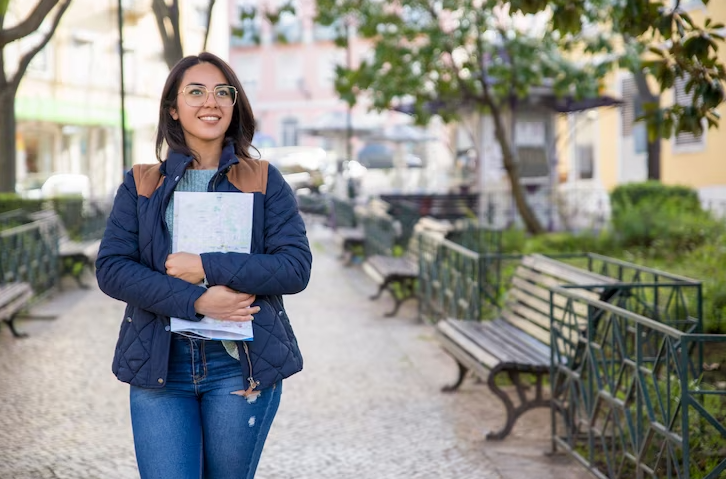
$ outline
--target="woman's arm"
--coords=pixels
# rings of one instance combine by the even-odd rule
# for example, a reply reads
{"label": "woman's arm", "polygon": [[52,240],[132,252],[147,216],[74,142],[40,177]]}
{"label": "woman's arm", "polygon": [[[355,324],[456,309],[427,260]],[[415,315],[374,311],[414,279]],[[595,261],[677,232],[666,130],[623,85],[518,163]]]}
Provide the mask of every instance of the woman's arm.
{"label": "woman's arm", "polygon": [[222,253],[201,253],[204,270],[209,284],[223,284],[235,290],[258,295],[275,295],[292,294],[302,291],[307,285],[310,277],[312,257],[303,220],[299,213],[297,203],[291,189],[277,169],[269,164],[267,189],[264,202],[264,254]]}
{"label": "woman's arm", "polygon": [[96,274],[99,286],[104,293],[126,303],[157,314],[191,320],[198,320],[193,303],[205,292],[203,288],[156,271],[140,263],[139,224],[137,213],[137,192],[132,172],[129,171],[117,192],[112,209],[100,247],[96,265]]}

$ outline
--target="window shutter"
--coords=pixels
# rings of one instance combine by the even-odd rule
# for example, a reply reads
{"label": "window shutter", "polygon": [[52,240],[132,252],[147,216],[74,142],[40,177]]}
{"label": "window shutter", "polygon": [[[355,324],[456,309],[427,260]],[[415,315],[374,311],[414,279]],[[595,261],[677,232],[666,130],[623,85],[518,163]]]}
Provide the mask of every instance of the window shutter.
{"label": "window shutter", "polygon": [[627,78],[622,80],[622,97],[623,103],[621,107],[622,129],[622,137],[632,136],[633,128],[636,115],[635,108],[635,101],[638,94],[637,91],[637,87],[633,78]]}
{"label": "window shutter", "polygon": [[[675,103],[679,105],[687,106],[692,103],[692,94],[686,91],[686,84],[688,80],[687,78],[676,78],[674,85],[674,89]],[[697,136],[692,133],[682,132],[676,135],[675,142],[675,146],[703,145],[704,141],[703,135],[699,135]]]}

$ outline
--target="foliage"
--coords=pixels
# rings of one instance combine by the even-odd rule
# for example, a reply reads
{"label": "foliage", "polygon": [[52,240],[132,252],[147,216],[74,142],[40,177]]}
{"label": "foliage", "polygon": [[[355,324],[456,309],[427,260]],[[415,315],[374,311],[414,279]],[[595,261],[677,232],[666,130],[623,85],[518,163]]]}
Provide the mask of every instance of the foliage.
{"label": "foliage", "polygon": [[646,182],[619,186],[611,194],[613,228],[618,242],[625,248],[637,248],[652,257],[668,257],[683,252],[692,251],[724,231],[722,223],[713,219],[710,214],[702,210],[696,191],[687,187],[663,185],[657,182]]}
{"label": "foliage", "polygon": [[541,87],[559,97],[592,98],[598,95],[599,81],[608,69],[606,64],[573,62],[570,46],[531,22],[520,25],[503,12],[499,2],[448,1],[433,3],[426,0],[411,0],[395,6],[374,0],[320,0],[318,21],[326,26],[342,19],[345,24],[356,26],[359,35],[372,41],[373,55],[356,66],[336,68],[336,89],[341,98],[351,105],[356,104],[363,92],[372,109],[379,110],[397,109],[412,114],[417,124],[426,125],[435,114],[445,122],[455,121],[464,113],[476,112],[490,114],[493,120],[495,137],[501,148],[505,170],[509,177],[515,202],[528,231],[534,234],[543,232],[542,225],[526,201],[520,182],[516,148],[511,135],[511,112],[523,107],[533,87]]}
{"label": "foliage", "polygon": [[628,208],[636,206],[645,201],[658,204],[672,200],[676,203],[686,212],[701,212],[700,202],[696,190],[686,186],[672,185],[665,185],[655,181],[647,181],[638,183],[631,183],[620,185],[613,189],[610,196],[613,216],[617,217],[625,212]]}
{"label": "foliage", "polygon": [[614,247],[612,237],[606,233],[602,233],[598,235],[588,232],[574,234],[556,232],[530,238],[526,243],[523,249],[523,254],[536,253],[576,253],[589,252],[607,255],[613,251]]}
{"label": "foliage", "polygon": [[[584,51],[616,56],[615,66],[635,71],[642,71],[657,82],[662,92],[673,88],[677,77],[686,80],[686,91],[693,95],[690,105],[670,105],[665,107],[655,104],[644,104],[651,139],[670,136],[675,133],[686,132],[701,134],[703,119],[711,128],[718,125],[719,115],[716,109],[724,100],[724,82],[726,75],[723,64],[718,60],[718,47],[724,40],[722,33],[723,25],[706,18],[699,26],[681,6],[682,0],[591,0],[587,1],[557,0],[511,0],[512,11],[526,13],[551,12],[551,31],[581,45]],[[713,2],[702,0],[704,6]]]}
{"label": "foliage", "polygon": [[23,210],[27,212],[35,212],[41,210],[43,207],[43,200],[33,199],[25,199],[14,193],[0,193],[0,213],[16,210]]}

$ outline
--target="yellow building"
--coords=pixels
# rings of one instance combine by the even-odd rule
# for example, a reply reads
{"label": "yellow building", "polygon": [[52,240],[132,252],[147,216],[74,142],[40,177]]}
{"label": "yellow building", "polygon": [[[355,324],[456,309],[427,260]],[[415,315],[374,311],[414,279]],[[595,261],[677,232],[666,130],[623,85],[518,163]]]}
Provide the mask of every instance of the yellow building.
{"label": "yellow building", "polygon": [[[606,83],[608,92],[623,100],[623,106],[569,115],[559,126],[561,142],[559,171],[561,183],[570,187],[603,189],[608,191],[620,184],[647,179],[647,152],[646,129],[644,123],[632,121],[640,114],[637,102],[637,89],[631,74],[622,70],[610,76]],[[661,141],[661,181],[666,184],[679,184],[696,188],[704,200],[726,200],[726,162],[722,154],[726,149],[726,136],[721,129],[709,129],[700,138],[690,134],[681,134]],[[697,24],[702,24],[706,15],[716,23],[726,23],[726,1],[711,1],[706,8],[700,0],[683,0],[680,5],[687,10]],[[684,88],[685,81],[678,81],[674,89],[661,95],[661,105],[670,105],[675,101],[685,104],[691,102]],[[721,62],[726,64],[726,48],[721,48],[719,52]],[[726,105],[718,110],[723,118],[726,113]]]}

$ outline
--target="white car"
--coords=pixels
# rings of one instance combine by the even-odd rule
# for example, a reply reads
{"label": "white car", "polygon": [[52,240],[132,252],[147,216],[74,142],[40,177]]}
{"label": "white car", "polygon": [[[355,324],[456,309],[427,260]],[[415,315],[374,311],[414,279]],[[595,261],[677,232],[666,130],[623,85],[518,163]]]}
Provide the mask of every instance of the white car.
{"label": "white car", "polygon": [[87,175],[75,174],[53,174],[42,184],[39,195],[43,198],[51,198],[60,196],[79,195],[85,199],[89,199],[91,195],[91,189],[90,180]]}

